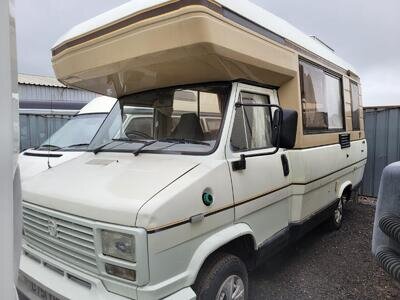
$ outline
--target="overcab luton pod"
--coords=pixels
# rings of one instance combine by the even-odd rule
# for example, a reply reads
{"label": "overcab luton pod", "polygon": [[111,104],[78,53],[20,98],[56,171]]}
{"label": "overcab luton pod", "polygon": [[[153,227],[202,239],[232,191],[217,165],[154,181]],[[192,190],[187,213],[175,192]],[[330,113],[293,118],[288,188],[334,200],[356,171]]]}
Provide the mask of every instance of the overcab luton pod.
{"label": "overcab luton pod", "polygon": [[[22,289],[28,290],[32,276],[51,295],[61,295],[69,299],[248,299],[248,271],[325,220],[331,229],[339,229],[343,218],[343,205],[351,199],[362,179],[367,153],[361,103],[361,86],[356,71],[319,40],[305,35],[284,21],[248,1],[183,1],[131,1],[75,27],[62,37],[52,49],[54,69],[58,79],[64,84],[119,98],[117,102],[83,155],[24,182],[23,192],[25,221],[24,230],[24,253],[21,258],[21,272],[26,275]],[[56,278],[46,266],[46,262],[65,276]],[[56,283],[46,287],[49,278]]]}
{"label": "overcab luton pod", "polygon": [[[281,19],[247,1],[141,1],[129,3],[80,25],[74,28],[59,40],[52,50],[54,70],[59,80],[65,84],[89,90],[110,96],[119,97],[146,90],[202,82],[242,80],[277,87],[282,106],[300,111],[312,109],[316,105],[314,99],[307,99],[301,108],[303,97],[301,87],[302,80],[306,89],[309,79],[299,72],[299,63],[306,65],[305,69],[312,68],[311,72],[325,72],[333,77],[338,76],[343,86],[343,113],[343,131],[352,131],[351,111],[360,111],[360,104],[358,100],[360,96],[359,79],[352,67],[341,59],[330,49],[311,37],[305,35]],[[296,148],[335,143],[339,140],[337,134],[327,134],[316,136],[302,134],[303,124],[307,124],[307,120],[303,120],[304,115],[299,115],[298,137]],[[351,133],[352,140],[364,138],[363,128],[356,128],[355,132]],[[356,86],[353,95],[357,98],[352,101],[351,96],[353,81]],[[358,114],[363,127],[362,114]]]}

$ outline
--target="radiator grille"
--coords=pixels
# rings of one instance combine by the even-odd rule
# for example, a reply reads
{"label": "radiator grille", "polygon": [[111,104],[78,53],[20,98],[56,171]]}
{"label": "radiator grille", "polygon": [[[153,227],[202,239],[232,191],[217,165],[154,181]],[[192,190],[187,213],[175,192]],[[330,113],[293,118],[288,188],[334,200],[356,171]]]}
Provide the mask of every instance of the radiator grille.
{"label": "radiator grille", "polygon": [[23,224],[25,239],[30,246],[62,260],[79,266],[93,272],[97,272],[97,268],[96,259],[93,228],[79,224],[32,209],[25,206],[23,208]]}

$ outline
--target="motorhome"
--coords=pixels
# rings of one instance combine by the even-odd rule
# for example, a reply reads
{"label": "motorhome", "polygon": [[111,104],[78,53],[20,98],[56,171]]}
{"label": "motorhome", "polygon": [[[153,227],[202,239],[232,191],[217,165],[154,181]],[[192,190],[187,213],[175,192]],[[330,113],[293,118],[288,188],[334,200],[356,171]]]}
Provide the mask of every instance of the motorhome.
{"label": "motorhome", "polygon": [[87,104],[71,119],[63,126],[48,138],[38,147],[25,150],[19,156],[19,160],[21,176],[22,181],[50,168],[70,160],[84,153],[107,116],[116,102],[116,99],[104,96],[100,96],[91,101]]}
{"label": "motorhome", "polygon": [[[354,68],[317,40],[304,34],[286,22],[249,1],[217,0],[170,1],[150,0],[130,2],[73,28],[58,41],[52,50],[52,60],[56,76],[64,84],[118,98],[117,102],[84,155],[26,181],[23,188],[24,243],[21,259],[19,288],[25,293],[65,299],[248,299],[248,271],[325,220],[332,229],[339,229],[343,219],[343,205],[362,180],[367,153],[362,110],[360,78]],[[126,127],[126,120],[135,116],[137,109],[146,109],[152,125],[146,129]]]}

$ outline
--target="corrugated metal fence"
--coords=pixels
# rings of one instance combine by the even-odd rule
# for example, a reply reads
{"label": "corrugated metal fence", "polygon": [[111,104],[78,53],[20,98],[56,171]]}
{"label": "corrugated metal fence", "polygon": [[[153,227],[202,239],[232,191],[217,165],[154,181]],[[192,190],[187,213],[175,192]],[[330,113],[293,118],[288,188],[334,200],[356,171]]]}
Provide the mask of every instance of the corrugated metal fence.
{"label": "corrugated metal fence", "polygon": [[42,143],[52,134],[65,124],[74,114],[40,114],[24,113],[20,113],[20,149],[21,151],[39,146]]}
{"label": "corrugated metal fence", "polygon": [[364,108],[366,138],[368,143],[368,161],[366,167],[362,186],[360,192],[363,195],[368,196],[377,197],[378,193],[381,175],[384,168],[391,163],[400,160],[400,107],[379,107],[375,108]]}
{"label": "corrugated metal fence", "polygon": [[18,86],[19,98],[22,100],[28,100],[39,101],[43,100],[60,101],[80,101],[86,103],[90,101],[98,96],[97,94],[92,92],[80,90],[69,88],[65,88],[50,86],[40,86],[32,84],[19,84]]}

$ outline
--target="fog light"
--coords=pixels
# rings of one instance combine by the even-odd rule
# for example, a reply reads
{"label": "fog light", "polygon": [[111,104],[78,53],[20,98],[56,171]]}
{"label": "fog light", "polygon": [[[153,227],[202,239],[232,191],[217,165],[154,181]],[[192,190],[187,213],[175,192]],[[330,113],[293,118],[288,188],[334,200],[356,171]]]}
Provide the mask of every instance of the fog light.
{"label": "fog light", "polygon": [[113,265],[106,263],[105,266],[106,272],[110,275],[122,278],[127,280],[134,281],[136,280],[136,271],[134,270],[129,269]]}

